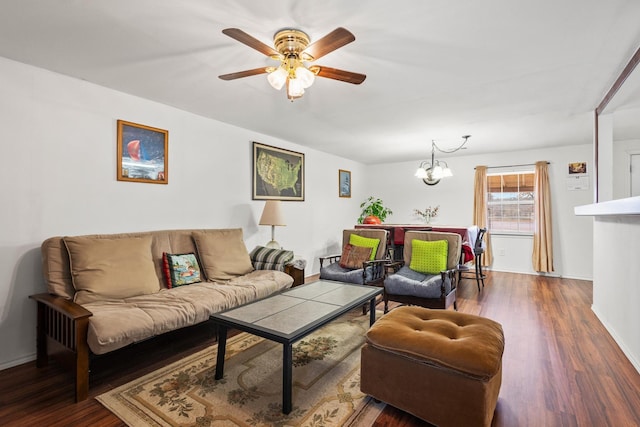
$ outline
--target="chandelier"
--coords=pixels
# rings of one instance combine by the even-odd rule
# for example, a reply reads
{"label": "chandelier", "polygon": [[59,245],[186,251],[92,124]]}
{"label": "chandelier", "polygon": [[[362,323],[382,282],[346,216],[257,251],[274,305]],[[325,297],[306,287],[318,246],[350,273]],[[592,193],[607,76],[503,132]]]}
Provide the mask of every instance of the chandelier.
{"label": "chandelier", "polygon": [[464,147],[468,139],[472,135],[465,135],[461,137],[465,140],[457,147],[450,150],[444,150],[437,146],[434,140],[432,140],[432,144],[431,161],[422,161],[419,167],[416,171],[415,176],[422,179],[425,184],[430,185],[436,185],[442,178],[453,176],[452,172],[445,161],[441,160],[435,160],[435,151],[438,150],[439,152],[448,154],[456,152]]}

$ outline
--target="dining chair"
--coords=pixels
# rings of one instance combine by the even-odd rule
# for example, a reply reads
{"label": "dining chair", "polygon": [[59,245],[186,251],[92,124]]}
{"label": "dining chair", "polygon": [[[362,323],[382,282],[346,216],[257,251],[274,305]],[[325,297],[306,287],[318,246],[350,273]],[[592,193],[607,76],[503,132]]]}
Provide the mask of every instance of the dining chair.
{"label": "dining chair", "polygon": [[[461,270],[459,276],[461,278],[468,278],[475,279],[477,283],[478,291],[481,291],[480,283],[483,289],[485,285],[484,280],[486,276],[482,269],[482,257],[485,251],[484,238],[487,228],[480,228],[473,247],[474,261],[474,272]],[[468,275],[473,273],[473,276]]]}

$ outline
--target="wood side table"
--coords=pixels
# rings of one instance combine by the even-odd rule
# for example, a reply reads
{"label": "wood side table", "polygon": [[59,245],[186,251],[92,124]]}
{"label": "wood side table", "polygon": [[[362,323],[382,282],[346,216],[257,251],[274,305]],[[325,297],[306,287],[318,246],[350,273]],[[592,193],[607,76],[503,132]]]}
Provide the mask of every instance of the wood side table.
{"label": "wood side table", "polygon": [[286,264],[284,272],[291,276],[294,280],[292,287],[296,287],[305,283],[305,279],[304,268],[298,268],[292,264]]}

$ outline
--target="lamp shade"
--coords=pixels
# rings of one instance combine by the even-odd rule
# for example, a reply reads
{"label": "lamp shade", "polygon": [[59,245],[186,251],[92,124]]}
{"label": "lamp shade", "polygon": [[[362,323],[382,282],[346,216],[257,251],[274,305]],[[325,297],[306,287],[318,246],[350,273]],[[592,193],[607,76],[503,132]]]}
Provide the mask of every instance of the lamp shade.
{"label": "lamp shade", "polygon": [[268,200],[265,204],[259,223],[261,225],[284,226],[286,225],[281,209],[280,202],[279,200]]}

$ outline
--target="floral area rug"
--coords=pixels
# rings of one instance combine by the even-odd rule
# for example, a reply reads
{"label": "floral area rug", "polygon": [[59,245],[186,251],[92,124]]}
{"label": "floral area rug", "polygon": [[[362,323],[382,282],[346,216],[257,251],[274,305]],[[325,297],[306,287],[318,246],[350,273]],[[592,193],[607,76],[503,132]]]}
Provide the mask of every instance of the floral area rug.
{"label": "floral area rug", "polygon": [[384,407],[384,403],[376,403],[369,397],[360,392],[360,349],[364,342],[364,335],[369,326],[369,317],[358,308],[346,314],[299,341],[293,346],[293,409],[289,415],[282,414],[282,345],[243,332],[227,340],[227,346],[224,377],[219,381],[214,380],[217,346],[213,346],[101,395],[95,398],[130,426],[371,426]]}

